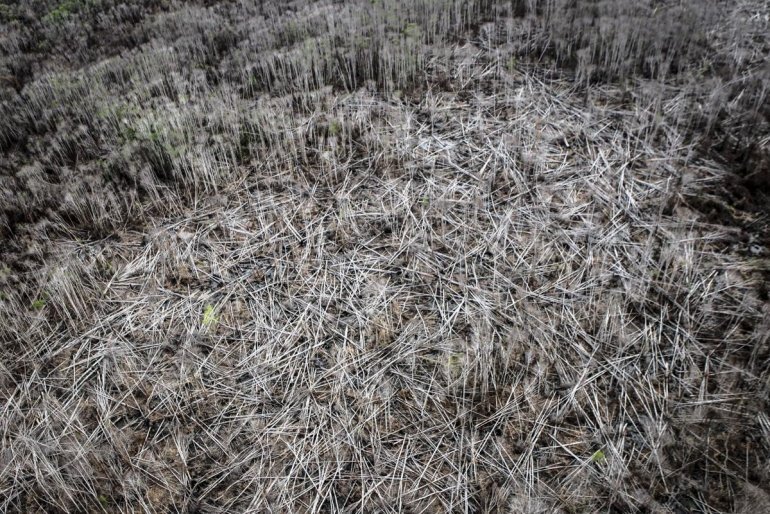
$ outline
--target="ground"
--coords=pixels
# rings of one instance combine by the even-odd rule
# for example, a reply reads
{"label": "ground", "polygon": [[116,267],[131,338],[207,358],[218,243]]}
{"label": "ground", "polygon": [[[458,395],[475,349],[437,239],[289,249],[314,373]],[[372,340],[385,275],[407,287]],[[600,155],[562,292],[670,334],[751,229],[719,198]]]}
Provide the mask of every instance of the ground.
{"label": "ground", "polygon": [[131,2],[69,0],[17,2],[0,8],[0,238],[0,509],[10,512],[764,512],[770,498],[770,252],[767,6],[756,2],[538,2],[457,1]]}

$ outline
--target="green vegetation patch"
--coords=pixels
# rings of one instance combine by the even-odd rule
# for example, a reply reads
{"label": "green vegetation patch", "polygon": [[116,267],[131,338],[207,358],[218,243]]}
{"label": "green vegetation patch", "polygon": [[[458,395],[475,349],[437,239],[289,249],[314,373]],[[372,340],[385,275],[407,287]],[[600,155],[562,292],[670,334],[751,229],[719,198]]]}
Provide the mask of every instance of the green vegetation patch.
{"label": "green vegetation patch", "polygon": [[86,9],[97,7],[101,3],[100,0],[66,0],[60,3],[57,7],[50,11],[44,16],[43,20],[44,22],[56,24],[62,22],[74,14],[78,13]]}

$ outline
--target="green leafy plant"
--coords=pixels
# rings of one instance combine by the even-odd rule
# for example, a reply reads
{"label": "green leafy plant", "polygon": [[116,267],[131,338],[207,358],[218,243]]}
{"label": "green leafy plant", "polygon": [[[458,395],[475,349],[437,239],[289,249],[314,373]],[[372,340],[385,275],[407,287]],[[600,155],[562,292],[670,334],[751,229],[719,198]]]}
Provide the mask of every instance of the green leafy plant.
{"label": "green leafy plant", "polygon": [[202,325],[206,328],[215,327],[219,320],[216,314],[215,308],[209,304],[205,306],[203,313]]}
{"label": "green leafy plant", "polygon": [[601,450],[598,450],[592,454],[591,459],[592,462],[597,463],[604,462],[606,459],[605,453]]}
{"label": "green leafy plant", "polygon": [[44,308],[46,304],[46,300],[41,298],[34,300],[31,304],[32,309],[36,310],[40,310]]}

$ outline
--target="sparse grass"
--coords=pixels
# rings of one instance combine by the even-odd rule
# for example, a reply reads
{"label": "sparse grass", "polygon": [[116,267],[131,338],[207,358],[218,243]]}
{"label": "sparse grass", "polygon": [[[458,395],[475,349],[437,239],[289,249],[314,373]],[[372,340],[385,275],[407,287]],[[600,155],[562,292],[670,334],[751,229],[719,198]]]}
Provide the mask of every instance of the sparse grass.
{"label": "sparse grass", "polygon": [[[24,39],[36,34],[55,42],[78,28],[93,44],[71,39],[67,59],[45,54],[19,87],[1,89],[0,140],[3,148],[0,289],[0,512],[728,512],[749,501],[761,506],[770,476],[770,360],[767,292],[767,222],[760,210],[714,193],[736,171],[706,144],[720,130],[753,120],[755,133],[737,131],[735,137],[766,146],[767,126],[755,94],[762,89],[756,55],[730,58],[738,83],[747,69],[760,82],[737,101],[727,87],[707,102],[690,75],[701,66],[698,34],[681,34],[682,26],[716,31],[719,56],[735,51],[729,23],[747,4],[722,12],[721,27],[692,3],[590,3],[605,31],[593,35],[578,11],[586,2],[536,2],[356,0],[345,2],[174,4],[161,7],[100,2],[99,13],[73,7],[56,27],[12,25],[1,37],[8,56],[27,55]],[[632,15],[675,14],[656,41],[654,17],[640,25]],[[109,21],[115,48],[134,48],[108,57],[99,45]],[[60,4],[31,5],[43,15]]]}

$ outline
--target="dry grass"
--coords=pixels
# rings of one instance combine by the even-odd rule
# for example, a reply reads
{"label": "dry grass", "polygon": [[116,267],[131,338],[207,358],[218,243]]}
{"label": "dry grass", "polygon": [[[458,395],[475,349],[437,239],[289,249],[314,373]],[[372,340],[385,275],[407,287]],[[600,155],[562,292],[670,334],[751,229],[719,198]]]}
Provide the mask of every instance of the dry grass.
{"label": "dry grass", "polygon": [[[47,72],[24,86],[24,95],[2,105],[25,123],[0,125],[10,163],[21,163],[13,222],[7,220],[0,331],[0,511],[15,512],[722,512],[764,504],[770,474],[770,348],[770,310],[758,291],[768,259],[758,214],[741,226],[721,226],[691,206],[730,173],[726,167],[702,154],[692,132],[686,95],[669,83],[596,86],[587,93],[570,77],[552,77],[539,65],[509,61],[512,53],[474,29],[470,14],[494,15],[491,2],[423,2],[407,8],[390,2],[304,5],[280,16],[261,5],[177,6],[144,24],[156,39],[139,50],[72,71]],[[235,33],[204,40],[195,30],[224,26]],[[362,31],[333,43],[358,23]],[[340,25],[327,36],[320,22]]]}

